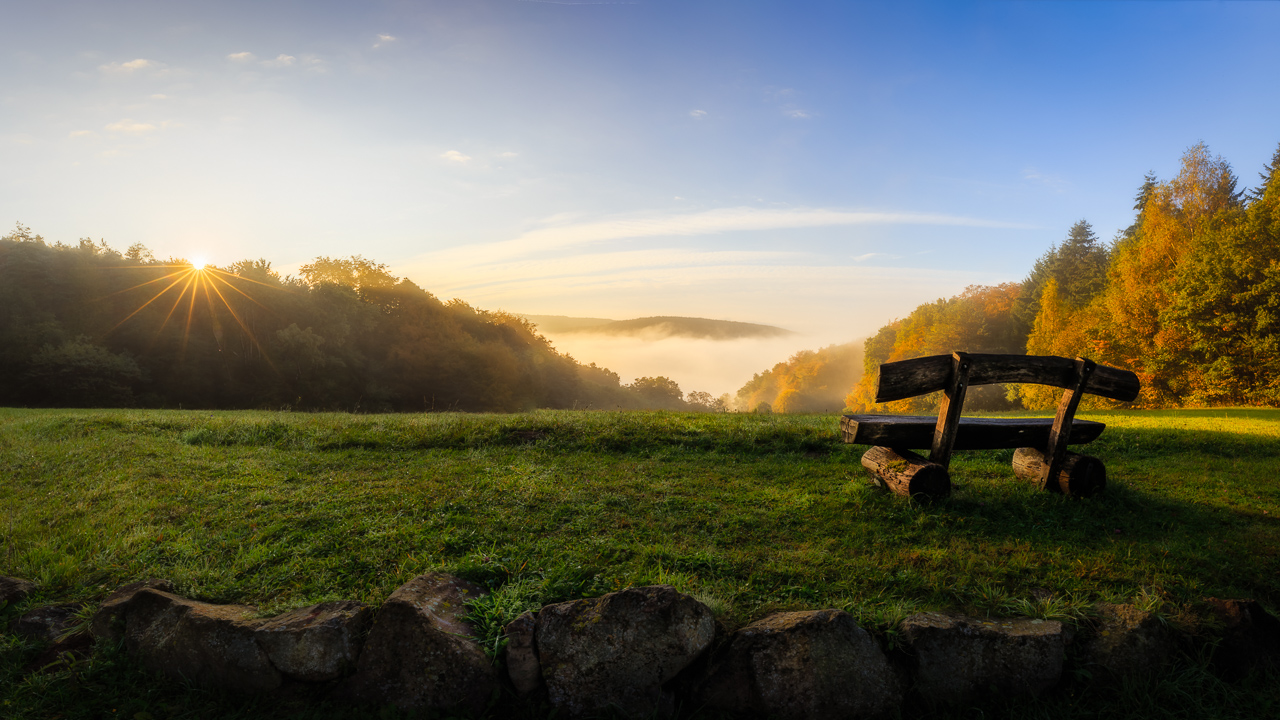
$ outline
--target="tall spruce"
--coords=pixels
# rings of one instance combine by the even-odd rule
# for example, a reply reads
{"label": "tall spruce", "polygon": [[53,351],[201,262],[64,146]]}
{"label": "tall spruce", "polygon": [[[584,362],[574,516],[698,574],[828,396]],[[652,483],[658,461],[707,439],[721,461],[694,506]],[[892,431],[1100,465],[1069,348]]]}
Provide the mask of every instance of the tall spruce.
{"label": "tall spruce", "polygon": [[1099,240],[1090,223],[1082,219],[1074,223],[1062,244],[1053,247],[1037,260],[1031,272],[1024,281],[1022,291],[1014,306],[1014,318],[1024,338],[1028,335],[1040,310],[1042,292],[1050,279],[1056,281],[1060,300],[1070,307],[1080,307],[1087,303],[1105,287],[1109,250]]}

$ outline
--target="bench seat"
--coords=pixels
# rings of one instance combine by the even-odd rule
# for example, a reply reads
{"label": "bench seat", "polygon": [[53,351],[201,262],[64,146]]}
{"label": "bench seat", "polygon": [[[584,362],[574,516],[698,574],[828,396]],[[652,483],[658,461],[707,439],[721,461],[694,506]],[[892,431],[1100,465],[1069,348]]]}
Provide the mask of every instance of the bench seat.
{"label": "bench seat", "polygon": [[[926,449],[931,447],[938,419],[933,416],[885,415],[844,415],[840,421],[844,443],[880,446],[898,449]],[[960,450],[999,449],[1027,447],[1046,447],[1054,418],[982,418],[960,417],[953,449]],[[1086,444],[1098,438],[1105,428],[1104,422],[1076,420],[1071,424],[1068,444]]]}

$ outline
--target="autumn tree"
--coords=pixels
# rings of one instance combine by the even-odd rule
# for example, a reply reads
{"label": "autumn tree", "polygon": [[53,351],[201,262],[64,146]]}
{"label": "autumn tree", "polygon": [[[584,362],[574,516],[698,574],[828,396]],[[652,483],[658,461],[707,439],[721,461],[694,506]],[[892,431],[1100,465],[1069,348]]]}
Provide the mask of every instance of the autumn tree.
{"label": "autumn tree", "polygon": [[[919,357],[962,351],[978,353],[1022,353],[1025,339],[1013,314],[1014,305],[1021,293],[1020,283],[1007,283],[996,286],[970,286],[960,295],[920,305],[906,318],[890,323],[865,343],[863,376],[846,398],[846,404],[850,409],[865,410],[875,407],[895,412],[925,412],[935,409],[938,401],[936,394],[876,406],[874,399],[881,364]],[[1003,409],[1009,407],[1005,389],[999,386],[981,386],[970,389],[965,406],[974,409]]]}

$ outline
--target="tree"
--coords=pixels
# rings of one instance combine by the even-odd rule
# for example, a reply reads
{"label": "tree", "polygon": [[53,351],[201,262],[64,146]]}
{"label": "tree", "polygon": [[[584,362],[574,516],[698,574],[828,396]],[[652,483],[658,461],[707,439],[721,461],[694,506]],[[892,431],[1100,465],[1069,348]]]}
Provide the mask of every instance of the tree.
{"label": "tree", "polygon": [[665,409],[681,409],[683,405],[683,393],[676,382],[664,376],[636,378],[629,388],[638,394],[649,407]]}
{"label": "tree", "polygon": [[26,376],[38,393],[35,397],[42,404],[78,407],[118,406],[129,404],[132,398],[132,386],[140,380],[142,373],[134,359],[124,354],[115,354],[104,348],[94,344],[84,335],[56,346],[46,345],[32,357]]}
{"label": "tree", "polygon": [[1158,405],[1174,403],[1186,390],[1186,348],[1189,341],[1179,324],[1162,322],[1162,312],[1171,305],[1171,289],[1198,236],[1218,234],[1240,209],[1237,179],[1228,162],[1211,154],[1202,142],[1184,152],[1179,174],[1170,181],[1155,184],[1142,208],[1136,232],[1115,246],[1106,291],[1100,296],[1105,312],[1099,316],[1103,326],[1095,329],[1095,335],[1104,340],[1107,356],[1097,359],[1134,370],[1144,382],[1141,402]]}
{"label": "tree", "polygon": [[1057,284],[1059,299],[1071,307],[1082,307],[1105,288],[1110,251],[1101,244],[1088,221],[1082,219],[1074,224],[1062,244],[1053,247],[1037,260],[1031,272],[1022,284],[1022,291],[1014,304],[1014,316],[1023,335],[1030,332],[1040,308],[1040,298],[1046,284],[1052,280]]}

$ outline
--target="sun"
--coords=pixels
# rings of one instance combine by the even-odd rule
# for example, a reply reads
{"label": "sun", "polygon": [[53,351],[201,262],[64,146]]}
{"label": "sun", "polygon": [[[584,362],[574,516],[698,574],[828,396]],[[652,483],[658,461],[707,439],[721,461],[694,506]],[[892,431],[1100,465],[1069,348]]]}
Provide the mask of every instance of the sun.
{"label": "sun", "polygon": [[208,264],[206,259],[202,256],[196,256],[191,262],[192,268],[198,272],[202,272],[206,269]]}

